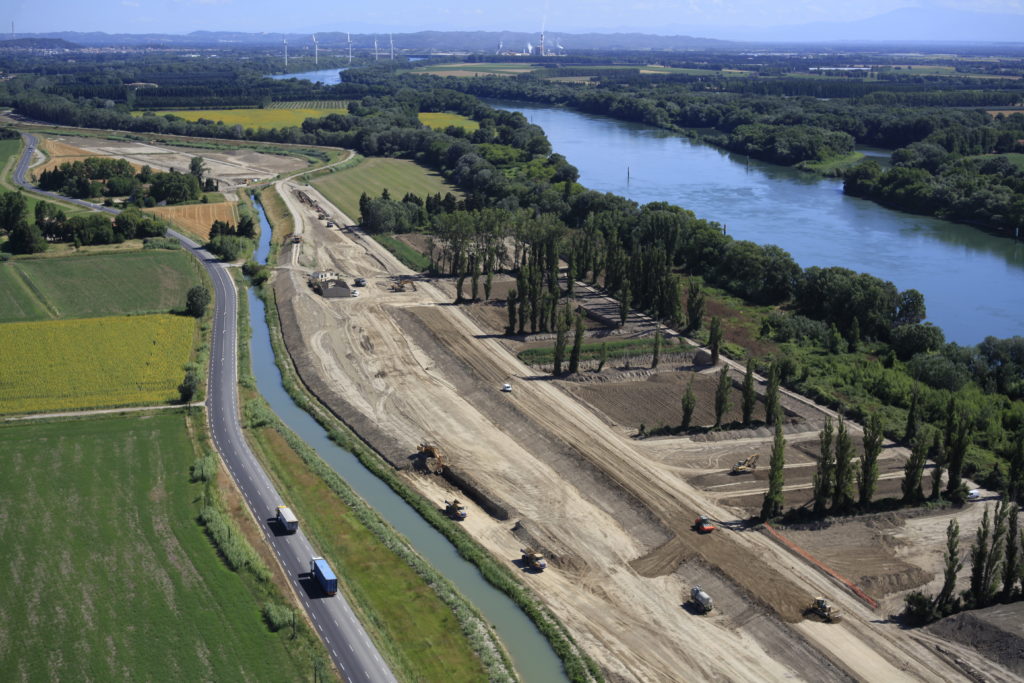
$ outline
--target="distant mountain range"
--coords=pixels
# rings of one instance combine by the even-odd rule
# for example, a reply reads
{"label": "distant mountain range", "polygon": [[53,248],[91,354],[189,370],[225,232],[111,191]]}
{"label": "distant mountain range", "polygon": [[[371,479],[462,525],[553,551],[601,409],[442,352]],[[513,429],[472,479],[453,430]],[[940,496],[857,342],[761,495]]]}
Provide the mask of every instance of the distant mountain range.
{"label": "distant mountain range", "polygon": [[[549,47],[561,43],[570,54],[573,50],[727,50],[750,44],[776,43],[825,45],[839,43],[1015,43],[1024,44],[1024,15],[987,13],[945,9],[904,8],[863,20],[848,22],[817,22],[800,25],[767,27],[666,25],[664,31],[699,35],[658,35],[646,33],[575,33],[548,31],[546,37]],[[99,32],[61,32],[21,34],[17,41],[0,41],[0,47],[33,47],[26,40],[53,39],[83,46],[125,46],[210,47],[240,45],[280,45],[285,39],[293,49],[312,48],[311,35],[295,33],[246,33],[226,31],[196,31],[188,34],[110,34]],[[523,50],[527,43],[538,44],[539,33],[504,31],[423,31],[393,34],[395,48],[417,51],[453,51],[495,52],[501,44],[507,50]],[[356,49],[371,49],[376,38],[382,48],[388,45],[388,33],[352,33],[351,40]],[[343,32],[317,32],[321,48],[337,48],[347,45],[347,34]],[[54,43],[52,47],[68,47]]]}

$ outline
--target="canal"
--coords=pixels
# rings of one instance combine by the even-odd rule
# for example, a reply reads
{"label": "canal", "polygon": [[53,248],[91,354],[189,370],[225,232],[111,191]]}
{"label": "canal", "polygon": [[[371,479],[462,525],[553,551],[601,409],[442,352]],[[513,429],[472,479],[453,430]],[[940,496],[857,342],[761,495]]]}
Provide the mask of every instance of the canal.
{"label": "canal", "polygon": [[[567,681],[560,661],[547,641],[517,605],[506,595],[489,584],[481,575],[475,565],[463,559],[452,544],[427,522],[397,494],[362,465],[354,455],[331,441],[327,433],[311,416],[296,405],[286,391],[274,357],[263,301],[248,288],[248,299],[252,336],[250,342],[251,365],[259,391],[280,419],[310,446],[382,517],[407,539],[415,550],[451,581],[494,627],[512,657],[515,668],[523,681]],[[261,205],[256,203],[261,228],[256,257],[258,262],[265,263],[270,251],[271,228]]]}

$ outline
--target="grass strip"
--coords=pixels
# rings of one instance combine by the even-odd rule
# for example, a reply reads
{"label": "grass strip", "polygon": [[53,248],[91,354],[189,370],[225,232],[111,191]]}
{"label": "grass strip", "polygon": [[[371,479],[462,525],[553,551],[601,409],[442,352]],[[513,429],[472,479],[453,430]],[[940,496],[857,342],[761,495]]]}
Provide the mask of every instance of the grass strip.
{"label": "grass strip", "polygon": [[407,244],[389,234],[373,234],[372,237],[398,259],[406,266],[418,272],[426,271],[430,265],[430,261],[428,257],[422,254]]}

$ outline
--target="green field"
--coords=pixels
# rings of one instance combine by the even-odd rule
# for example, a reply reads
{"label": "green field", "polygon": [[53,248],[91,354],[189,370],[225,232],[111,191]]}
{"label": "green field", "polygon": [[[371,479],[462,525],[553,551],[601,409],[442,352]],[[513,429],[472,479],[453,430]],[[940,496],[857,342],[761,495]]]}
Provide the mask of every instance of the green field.
{"label": "green field", "polygon": [[191,356],[196,325],[194,317],[165,315],[124,316],[61,321],[15,322],[0,325],[0,413],[26,413],[169,403],[179,398],[177,387],[184,377],[184,366]]}
{"label": "green field", "polygon": [[38,296],[31,290],[14,263],[8,262],[0,264],[0,322],[47,319],[51,316]]}
{"label": "green field", "polygon": [[456,126],[464,128],[468,132],[473,132],[479,129],[479,123],[472,119],[458,114],[446,112],[422,112],[418,114],[420,122],[432,128],[442,130],[450,126]]}
{"label": "green field", "polygon": [[438,193],[452,192],[459,195],[455,188],[447,184],[441,176],[407,160],[375,157],[365,159],[360,163],[317,178],[312,183],[328,200],[337,206],[354,221],[358,221],[360,215],[359,206],[360,195],[365,192],[372,197],[379,197],[384,189],[388,189],[391,198],[399,200],[406,194],[410,192],[421,197]]}
{"label": "green field", "polygon": [[[159,116],[171,114],[190,121],[196,121],[201,118],[223,123],[227,125],[240,125],[246,128],[275,128],[300,126],[306,118],[319,118],[332,113],[346,114],[348,109],[323,109],[315,108],[299,109],[270,108],[266,109],[233,109],[211,110],[169,110],[153,112]],[[133,114],[141,116],[143,112],[136,112]]]}
{"label": "green field", "polygon": [[291,681],[308,680],[309,667],[290,656],[287,629],[272,634],[261,620],[258,598],[239,575],[227,570],[196,520],[201,486],[189,483],[188,470],[196,456],[181,412],[165,411],[159,414],[0,425],[0,468],[0,495],[5,513],[0,516],[0,537],[5,559],[0,565],[0,604],[4,609],[0,628],[0,670],[5,680]]}
{"label": "green field", "polygon": [[[183,309],[187,290],[200,282],[192,258],[185,251],[145,250],[134,252],[16,260],[0,266],[0,300],[0,322],[47,319],[51,317],[74,318],[168,312]],[[8,282],[20,284],[17,288],[4,286]]]}
{"label": "green field", "polygon": [[[13,192],[17,188],[9,179],[21,148],[21,139],[6,139],[0,141],[0,189]],[[24,193],[27,205],[27,212],[26,217],[30,222],[34,222],[35,206],[42,200],[31,193]],[[70,204],[55,202],[59,204],[68,216],[78,215],[88,213],[87,209]],[[25,175],[30,176],[31,171]]]}

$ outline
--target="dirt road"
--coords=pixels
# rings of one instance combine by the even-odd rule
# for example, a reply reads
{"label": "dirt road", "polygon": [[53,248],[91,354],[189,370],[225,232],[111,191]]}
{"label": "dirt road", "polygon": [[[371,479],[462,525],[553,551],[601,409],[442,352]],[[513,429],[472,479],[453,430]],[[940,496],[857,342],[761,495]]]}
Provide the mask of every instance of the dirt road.
{"label": "dirt road", "polygon": [[[699,511],[728,522],[737,515],[686,481],[683,473],[667,459],[654,456],[554,383],[532,371],[454,305],[448,285],[417,279],[413,291],[393,292],[387,287],[398,275],[412,275],[377,243],[353,228],[327,229],[283,191],[293,215],[304,224],[302,245],[286,245],[274,284],[287,345],[306,384],[392,463],[406,466],[424,438],[441,445],[453,468],[510,513],[507,521],[497,520],[472,503],[465,528],[495,555],[512,563],[525,543],[540,545],[552,562],[547,572],[522,576],[567,624],[582,645],[618,680],[849,680],[958,680],[962,675],[897,626],[876,622],[881,618],[812,567],[758,532],[721,530],[701,537],[689,528]],[[322,300],[305,285],[306,270],[336,270],[349,279],[360,275],[369,281],[359,298]],[[802,612],[816,594],[832,595],[849,617],[840,625],[802,621]],[[709,589],[720,607],[707,617],[693,614],[682,605],[695,582]],[[409,470],[407,476],[423,494],[439,503],[454,493],[444,480]],[[498,391],[504,381],[514,385],[511,394]],[[686,440],[677,440],[679,449],[695,447]],[[350,225],[339,211],[329,213]]]}

